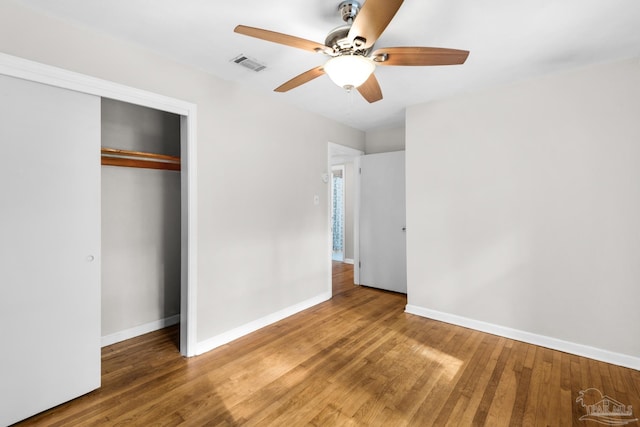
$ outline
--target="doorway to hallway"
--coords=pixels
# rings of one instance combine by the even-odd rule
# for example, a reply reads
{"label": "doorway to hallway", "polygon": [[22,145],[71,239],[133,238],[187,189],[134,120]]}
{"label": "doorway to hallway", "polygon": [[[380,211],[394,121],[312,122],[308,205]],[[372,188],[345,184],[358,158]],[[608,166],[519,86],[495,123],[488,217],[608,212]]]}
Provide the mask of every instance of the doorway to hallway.
{"label": "doorway to hallway", "polygon": [[[365,152],[353,148],[329,142],[328,147],[328,169],[329,173],[325,175],[325,181],[329,184],[327,189],[330,202],[328,208],[329,214],[327,231],[329,256],[329,261],[333,264],[337,262],[358,266],[359,252],[358,238],[359,230],[358,220],[359,202],[359,159]],[[358,284],[359,271],[356,267],[353,271],[352,283]],[[329,275],[329,290],[332,290],[332,281],[333,275]]]}

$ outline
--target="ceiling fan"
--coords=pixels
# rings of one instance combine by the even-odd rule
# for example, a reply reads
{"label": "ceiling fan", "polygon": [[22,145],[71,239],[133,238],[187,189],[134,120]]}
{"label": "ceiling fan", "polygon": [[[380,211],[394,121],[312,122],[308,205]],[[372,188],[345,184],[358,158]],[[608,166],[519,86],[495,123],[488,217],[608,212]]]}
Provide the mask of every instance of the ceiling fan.
{"label": "ceiling fan", "polygon": [[366,0],[363,7],[356,0],[347,0],[340,3],[338,8],[346,25],[339,26],[329,33],[324,44],[285,34],[253,27],[239,25],[233,30],[237,33],[313,52],[327,54],[330,58],[325,64],[304,72],[276,88],[275,92],[286,92],[310,81],[326,73],[338,85],[350,91],[355,88],[370,104],[383,98],[379,83],[373,73],[376,65],[389,66],[423,66],[463,64],[468,57],[469,51],[452,49],[425,47],[393,47],[376,49],[372,52],[374,44],[388,25],[402,4],[404,0]]}

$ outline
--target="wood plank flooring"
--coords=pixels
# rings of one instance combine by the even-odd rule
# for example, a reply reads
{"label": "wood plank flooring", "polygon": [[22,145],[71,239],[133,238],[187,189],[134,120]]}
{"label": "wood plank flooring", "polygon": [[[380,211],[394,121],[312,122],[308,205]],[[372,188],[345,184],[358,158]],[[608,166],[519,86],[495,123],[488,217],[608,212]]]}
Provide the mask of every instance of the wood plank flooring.
{"label": "wood plank flooring", "polygon": [[633,408],[635,418],[640,415],[640,372],[403,313],[407,296],[353,285],[352,266],[334,262],[334,295],[333,299],[198,357],[186,359],[178,355],[178,328],[172,327],[103,348],[102,389],[23,421],[19,426],[172,426],[176,425],[195,426],[444,426],[597,426],[594,421],[578,421],[587,411],[576,401],[579,391],[591,387]]}

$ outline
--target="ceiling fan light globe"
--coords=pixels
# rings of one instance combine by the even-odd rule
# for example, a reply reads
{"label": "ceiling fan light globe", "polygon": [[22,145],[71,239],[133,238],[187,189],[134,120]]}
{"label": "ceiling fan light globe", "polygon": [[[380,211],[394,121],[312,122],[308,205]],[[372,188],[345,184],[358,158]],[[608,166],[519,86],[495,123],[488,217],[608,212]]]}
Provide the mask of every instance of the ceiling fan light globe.
{"label": "ceiling fan light globe", "polygon": [[375,66],[374,62],[364,56],[356,55],[344,55],[329,59],[324,66],[324,71],[336,85],[348,89],[356,88],[363,84],[375,70]]}

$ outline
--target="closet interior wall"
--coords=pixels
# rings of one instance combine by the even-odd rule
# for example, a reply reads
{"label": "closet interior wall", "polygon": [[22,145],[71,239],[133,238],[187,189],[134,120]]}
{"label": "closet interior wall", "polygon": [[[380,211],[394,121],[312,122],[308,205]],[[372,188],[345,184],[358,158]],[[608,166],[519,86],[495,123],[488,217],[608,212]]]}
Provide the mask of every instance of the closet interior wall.
{"label": "closet interior wall", "polygon": [[[175,171],[102,165],[102,201],[102,329],[103,345],[111,343],[167,325],[177,323],[179,319],[181,266],[180,171]],[[180,156],[180,116],[118,101],[103,98],[101,102],[102,110],[102,147]]]}

